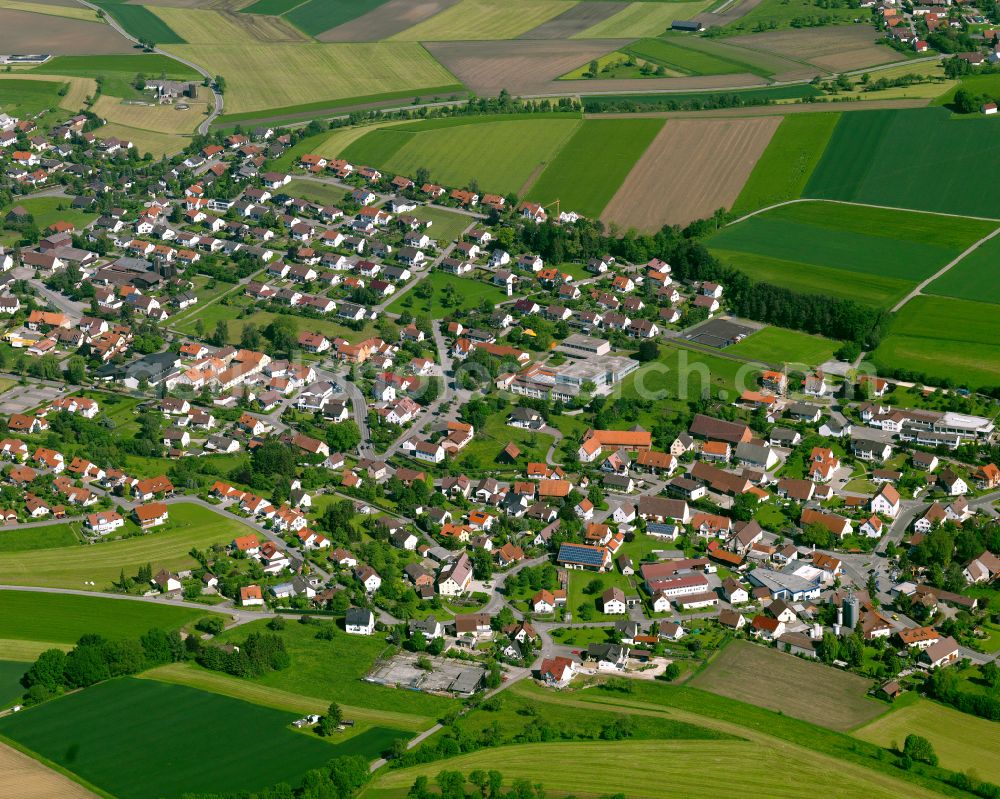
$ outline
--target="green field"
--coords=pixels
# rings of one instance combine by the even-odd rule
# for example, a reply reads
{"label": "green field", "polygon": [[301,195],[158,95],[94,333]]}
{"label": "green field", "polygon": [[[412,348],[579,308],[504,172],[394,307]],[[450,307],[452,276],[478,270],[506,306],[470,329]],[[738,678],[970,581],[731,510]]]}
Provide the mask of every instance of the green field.
{"label": "green field", "polygon": [[97,218],[96,214],[71,208],[72,199],[68,197],[49,197],[29,198],[16,198],[10,206],[0,209],[0,215],[5,216],[10,209],[16,205],[23,207],[31,213],[39,230],[43,231],[51,225],[59,221],[69,222],[81,229]]}
{"label": "green field", "polygon": [[448,186],[465,186],[475,179],[482,191],[502,194],[523,192],[526,185],[542,168],[551,163],[563,146],[582,123],[576,116],[557,117],[476,120],[472,119],[435,120],[425,123],[373,130],[347,147],[342,156],[353,163],[368,164],[411,177],[422,167],[428,170],[433,181]]}
{"label": "green field", "polygon": [[627,119],[599,120],[587,119],[578,128],[556,157],[547,166],[527,193],[528,199],[544,204],[560,200],[562,211],[573,211],[592,218],[598,217],[661,128],[664,120],[656,119]]}
{"label": "green field", "polygon": [[[506,299],[506,293],[499,288],[483,281],[471,278],[460,277],[435,270],[423,277],[420,282],[420,286],[430,286],[433,292],[430,298],[424,299],[416,296],[413,289],[392,302],[386,309],[388,313],[401,313],[407,311],[414,315],[427,314],[433,319],[440,319],[456,312],[479,307],[484,301],[494,305]],[[454,287],[455,291],[451,296],[455,304],[445,305],[445,289],[449,286]],[[435,228],[431,227],[429,234],[433,237]]]}
{"label": "green field", "polygon": [[817,202],[804,202],[775,208],[723,229],[706,240],[711,249],[722,259],[754,277],[791,288],[851,298],[874,305],[884,305],[904,295],[915,282],[928,277],[993,228],[989,222],[890,210]]}
{"label": "green field", "polygon": [[632,2],[617,13],[582,32],[574,35],[573,39],[605,39],[651,37],[658,36],[670,28],[672,21],[680,19],[691,19],[711,4],[706,0],[699,0],[695,2]]}
{"label": "green field", "polygon": [[[707,394],[714,398],[732,398],[742,392],[736,390],[739,376],[743,372],[747,380],[750,376],[748,367],[735,360],[719,357],[699,351],[667,344],[660,347],[660,354],[656,361],[645,364],[622,381],[619,391],[622,397],[661,400],[678,398],[684,402],[693,401]],[[658,420],[658,416],[652,416],[648,421],[640,423],[647,428]]]}
{"label": "green field", "polygon": [[341,204],[349,192],[338,186],[299,178],[295,178],[282,190],[289,195],[312,202],[331,205]]}
{"label": "green field", "polygon": [[93,0],[94,5],[99,7],[118,22],[129,34],[142,41],[148,41],[158,44],[182,44],[185,40],[149,9],[140,5],[132,5],[123,0]]}
{"label": "green field", "polygon": [[80,542],[80,538],[69,524],[55,524],[34,528],[8,529],[0,528],[0,553],[5,552],[9,553],[72,546]]}
{"label": "green field", "polygon": [[924,293],[982,302],[1000,303],[1000,238],[993,238],[968,255],[946,273],[925,288]]}
{"label": "green field", "polygon": [[743,188],[732,209],[737,214],[754,210],[792,199],[800,198],[812,173],[822,156],[839,118],[839,114],[824,112],[812,114],[790,114],[785,116]]}
{"label": "green field", "polygon": [[[994,120],[982,117],[953,119],[946,108],[883,110],[842,114],[824,154],[807,185],[804,196],[845,200],[974,216],[1000,218],[1000,197],[992,190],[1000,178],[1000,144]],[[912,168],[913,163],[935,162],[934,180],[929,182],[921,170]],[[906,158],[901,158],[898,147],[900,140],[910,142]]]}
{"label": "green field", "polygon": [[456,239],[462,234],[464,230],[476,221],[465,215],[442,208],[430,206],[418,206],[411,214],[420,220],[429,221],[433,224],[426,231],[429,237],[438,241],[439,245],[443,247],[446,243]]}
{"label": "green field", "polygon": [[137,600],[8,590],[0,592],[0,639],[50,642],[61,644],[74,644],[83,634],[93,632],[112,639],[136,638],[154,627],[177,629],[213,612],[208,608],[203,610],[159,604]]}
{"label": "green field", "polygon": [[849,23],[859,17],[868,17],[867,10],[854,8],[848,5],[839,6],[827,5],[820,7],[812,0],[763,0],[742,17],[723,28],[726,33],[748,33],[767,30],[802,27],[793,23],[797,20],[807,20],[819,17],[830,17],[834,23]]}
{"label": "green field", "polygon": [[932,701],[915,697],[907,697],[912,700],[853,733],[858,737],[884,747],[901,750],[907,735],[918,734],[930,740],[943,768],[964,773],[974,771],[980,778],[1000,785],[1000,727],[997,723],[963,713]]}
{"label": "green field", "polygon": [[25,692],[20,683],[20,678],[28,668],[30,664],[22,661],[0,660],[0,709],[13,703]]}
{"label": "green field", "polygon": [[947,379],[973,388],[1000,386],[1000,322],[994,305],[963,300],[924,296],[917,296],[906,303],[894,317],[889,333],[871,356],[877,367],[886,374],[897,367],[925,375],[932,380]]}
{"label": "green field", "polygon": [[[297,785],[305,771],[322,766],[332,757],[356,754],[373,757],[388,747],[399,734],[389,729],[372,729],[338,745],[293,731],[290,725],[297,715],[190,688],[148,680],[121,677],[0,719],[0,734],[121,799],[146,799],[150,797],[179,797],[186,793],[252,791],[281,781]],[[153,729],[158,739],[169,746],[136,746],[136,742],[148,737]]]}
{"label": "green field", "polygon": [[242,13],[245,13],[280,16],[292,10],[303,3],[305,0],[259,0],[244,8],[240,9]]}
{"label": "green field", "polygon": [[[680,72],[692,75],[716,75],[736,73],[750,73],[768,76],[774,73],[748,61],[737,60],[705,50],[686,46],[686,41],[680,37],[669,39],[642,39],[622,49],[624,53],[659,64]],[[752,53],[746,51],[746,57],[752,57]]]}
{"label": "green field", "polygon": [[197,72],[170,57],[158,54],[136,54],[132,55],[70,56],[59,56],[31,70],[32,73],[73,76],[103,79],[103,93],[127,99],[140,97],[140,93],[132,85],[136,75],[142,73],[148,77],[164,75],[171,79],[200,81],[201,77]]}
{"label": "green field", "polygon": [[839,346],[837,342],[823,337],[778,327],[767,327],[743,340],[727,348],[726,353],[759,360],[767,364],[800,363],[813,367],[832,359],[834,353]]}
{"label": "green field", "polygon": [[286,19],[308,34],[315,35],[350,21],[380,7],[387,0],[308,0],[283,15]]}
{"label": "green field", "polygon": [[[248,528],[238,522],[197,505],[181,503],[170,505],[170,519],[167,525],[142,536],[110,542],[16,553],[0,553],[0,574],[6,584],[60,587],[101,591],[119,578],[122,568],[128,574],[133,574],[144,564],[151,562],[154,572],[162,568],[177,570],[197,565],[188,553],[192,547],[205,548],[217,543],[227,544],[235,537],[246,533]],[[86,581],[94,581],[94,586],[85,585]]]}
{"label": "green field", "polygon": [[605,95],[586,95],[580,97],[587,112],[596,113],[615,110],[616,106],[626,103],[632,107],[643,108],[647,110],[667,110],[686,107],[691,104],[694,108],[713,107],[711,104],[723,98],[727,100],[735,99],[748,106],[768,104],[774,101],[803,99],[821,96],[821,91],[807,83],[756,89],[746,89],[727,91],[683,93],[679,92],[639,94]]}
{"label": "green field", "polygon": [[44,111],[58,108],[60,98],[59,93],[60,88],[64,85],[57,82],[41,81],[26,79],[11,79],[3,81],[0,99],[0,105],[7,114],[20,117],[32,117]]}
{"label": "green field", "polygon": [[513,39],[570,9],[576,4],[571,0],[506,0],[499,2],[492,0],[460,0],[456,4],[444,7],[440,12],[392,36],[392,40],[418,42]]}
{"label": "green field", "polygon": [[955,95],[959,89],[965,89],[975,95],[983,94],[992,97],[1000,97],[1000,74],[992,74],[966,75],[954,86],[934,100],[933,105],[949,106],[953,103]]}
{"label": "green field", "polygon": [[543,461],[553,441],[550,435],[507,426],[505,416],[493,414],[481,430],[477,430],[474,438],[461,452],[456,460],[457,464],[470,473],[482,471],[493,473],[498,469],[512,470],[517,467],[498,463],[496,458],[508,442],[512,442],[522,451],[517,463],[523,464]]}

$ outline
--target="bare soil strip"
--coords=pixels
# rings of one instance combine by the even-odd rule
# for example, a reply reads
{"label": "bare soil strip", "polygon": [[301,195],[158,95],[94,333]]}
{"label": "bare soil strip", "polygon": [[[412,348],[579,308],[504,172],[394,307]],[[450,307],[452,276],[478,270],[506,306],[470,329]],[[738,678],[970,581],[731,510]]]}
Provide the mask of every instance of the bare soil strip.
{"label": "bare soil strip", "polygon": [[720,207],[730,208],[781,121],[777,116],[727,120],[669,120],[632,170],[602,214],[601,221],[653,233],[664,225],[681,225],[709,216]]}
{"label": "bare soil strip", "polygon": [[0,772],[3,776],[0,786],[0,799],[57,799],[96,799],[96,795],[64,776],[10,747],[0,743]]}
{"label": "bare soil strip", "polygon": [[554,18],[522,34],[517,38],[527,40],[556,40],[567,39],[609,18],[627,7],[627,2],[610,2],[603,0],[590,0],[581,2]]}
{"label": "bare soil strip", "polygon": [[55,55],[95,55],[136,52],[130,43],[107,25],[51,15],[41,15],[37,13],[0,9],[0,53],[49,53]]}
{"label": "bare soil strip", "polygon": [[782,30],[732,37],[726,43],[752,50],[778,54],[794,60],[810,63],[827,70],[836,72],[873,66],[899,60],[899,54],[890,48],[877,45],[875,32],[868,26],[828,26],[823,28]]}
{"label": "bare soil strip", "polygon": [[456,4],[459,0],[390,0],[387,3],[357,18],[322,33],[315,37],[321,42],[364,42],[384,40],[434,16]]}

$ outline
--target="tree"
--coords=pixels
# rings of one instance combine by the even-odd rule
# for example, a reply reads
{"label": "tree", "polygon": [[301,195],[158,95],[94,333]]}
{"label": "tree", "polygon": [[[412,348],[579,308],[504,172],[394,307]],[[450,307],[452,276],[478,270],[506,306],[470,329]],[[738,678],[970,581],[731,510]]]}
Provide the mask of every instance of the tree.
{"label": "tree", "polygon": [[81,356],[72,356],[67,362],[65,373],[66,381],[73,384],[82,384],[86,378],[86,362]]}
{"label": "tree", "polygon": [[217,323],[210,342],[216,346],[223,346],[227,344],[229,339],[229,329],[228,322],[221,318]]}
{"label": "tree", "polygon": [[926,763],[933,766],[938,765],[938,758],[930,741],[923,737],[915,734],[910,734],[905,739],[903,751],[904,756],[909,758],[914,761]]}
{"label": "tree", "polygon": [[640,343],[637,355],[637,359],[641,362],[647,362],[657,360],[659,353],[658,346],[654,340],[646,339]]}
{"label": "tree", "polygon": [[318,727],[318,731],[320,735],[327,736],[332,735],[342,723],[343,717],[342,711],[339,705],[334,702],[329,705],[326,713],[321,718]]}
{"label": "tree", "polygon": [[63,684],[63,679],[66,661],[66,653],[58,649],[50,649],[42,652],[25,674],[21,678],[21,685],[29,690],[34,686],[42,686],[50,692],[56,692]]}
{"label": "tree", "polygon": [[272,344],[275,350],[286,353],[290,353],[296,348],[298,341],[298,329],[296,321],[292,316],[282,315],[272,321],[264,331],[264,335]]}
{"label": "tree", "polygon": [[216,91],[220,94],[224,94],[226,89],[226,82],[225,78],[221,75],[216,75],[214,81]]}

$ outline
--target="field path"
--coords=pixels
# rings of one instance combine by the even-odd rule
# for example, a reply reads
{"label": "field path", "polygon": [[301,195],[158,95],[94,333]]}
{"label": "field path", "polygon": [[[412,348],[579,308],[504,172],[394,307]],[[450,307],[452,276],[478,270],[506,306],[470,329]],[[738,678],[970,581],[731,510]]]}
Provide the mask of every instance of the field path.
{"label": "field path", "polygon": [[[917,213],[956,218],[970,219],[1000,223],[1000,219],[992,217],[984,217],[900,207],[850,201],[837,200],[822,198],[810,198],[806,197],[783,201],[755,210],[727,223],[727,227],[741,223],[755,216],[784,206],[809,202],[837,203],[837,204],[913,213]],[[987,237],[973,245],[970,249],[974,249],[998,232],[994,231]],[[966,256],[967,252],[962,254],[959,259]]]}
{"label": "field path", "polygon": [[908,294],[899,301],[891,310],[893,313],[897,312],[911,299],[921,294],[923,289],[931,283],[945,274],[982,245],[1000,234],[1000,226],[989,234],[973,244],[958,256],[946,265],[940,270],[920,283]]}
{"label": "field path", "polygon": [[[222,114],[224,105],[223,95],[212,86],[213,76],[206,69],[195,63],[184,58],[154,47],[152,51],[186,65],[200,74],[209,81],[209,88],[214,97],[214,110],[198,127],[197,134],[206,135],[212,122]],[[111,14],[86,0],[76,0],[84,6],[91,9],[100,14],[113,29],[126,39],[139,46],[139,41],[124,29]]]}

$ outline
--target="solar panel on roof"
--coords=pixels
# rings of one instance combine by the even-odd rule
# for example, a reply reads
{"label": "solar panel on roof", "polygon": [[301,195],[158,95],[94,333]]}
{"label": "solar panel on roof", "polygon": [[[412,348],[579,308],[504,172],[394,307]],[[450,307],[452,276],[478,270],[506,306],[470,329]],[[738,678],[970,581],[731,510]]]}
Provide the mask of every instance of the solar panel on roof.
{"label": "solar panel on roof", "polygon": [[558,559],[586,565],[601,566],[604,560],[604,554],[602,549],[588,546],[562,543],[560,547]]}

